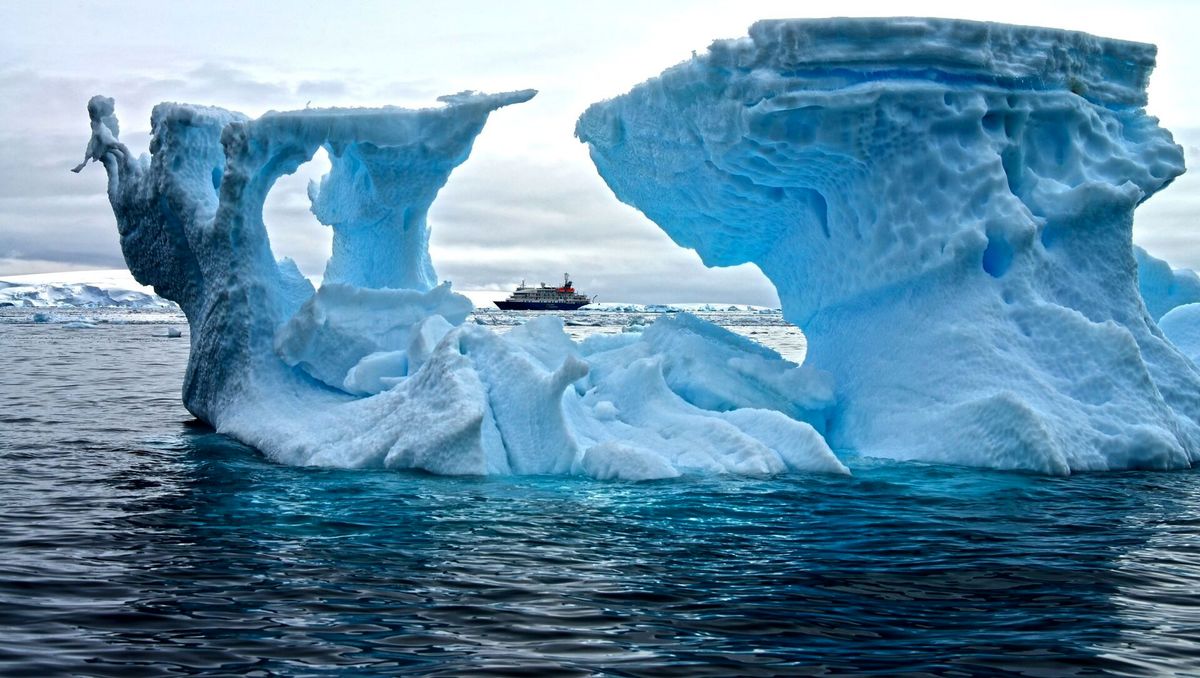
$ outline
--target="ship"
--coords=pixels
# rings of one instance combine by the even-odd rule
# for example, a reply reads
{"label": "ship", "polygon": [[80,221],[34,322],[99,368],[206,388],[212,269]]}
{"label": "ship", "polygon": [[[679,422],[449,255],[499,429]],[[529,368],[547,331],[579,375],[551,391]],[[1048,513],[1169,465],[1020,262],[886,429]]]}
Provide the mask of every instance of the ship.
{"label": "ship", "polygon": [[589,297],[576,291],[568,274],[564,274],[563,286],[553,287],[541,282],[538,287],[526,286],[524,280],[507,299],[494,302],[497,307],[503,310],[575,310],[594,301],[595,297]]}

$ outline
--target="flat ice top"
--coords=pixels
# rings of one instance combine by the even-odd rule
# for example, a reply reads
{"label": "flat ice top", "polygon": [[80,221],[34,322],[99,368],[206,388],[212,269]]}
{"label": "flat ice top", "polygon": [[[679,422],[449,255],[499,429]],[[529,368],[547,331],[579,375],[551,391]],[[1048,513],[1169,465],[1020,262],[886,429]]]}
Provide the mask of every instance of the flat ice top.
{"label": "flat ice top", "polygon": [[1154,45],[1099,37],[1075,31],[951,19],[898,17],[766,20],[753,24],[747,38],[714,41],[708,56],[711,64],[736,69],[766,68],[779,71],[819,69],[825,72],[793,75],[835,77],[833,70],[844,68],[864,73],[867,79],[886,79],[899,70],[923,69],[1023,89],[1070,89],[1092,100],[1111,103],[1145,105],[1145,90],[1157,51]]}
{"label": "flat ice top", "polygon": [[263,117],[319,117],[340,118],[349,117],[382,118],[392,116],[400,117],[418,115],[422,113],[444,111],[448,108],[475,105],[492,109],[525,102],[533,98],[538,93],[535,88],[490,94],[466,91],[437,98],[442,105],[419,108],[411,108],[387,105],[378,107],[341,107],[311,108],[282,111],[269,111]]}
{"label": "flat ice top", "polygon": [[465,92],[439,97],[442,106],[414,109],[391,106],[368,108],[316,108],[286,111],[270,111],[251,123],[260,133],[275,134],[281,129],[294,130],[305,129],[331,142],[364,141],[379,144],[406,144],[417,138],[439,134],[456,138],[462,134],[460,126],[470,127],[483,124],[479,117],[499,108],[528,101],[537,94],[537,90],[528,89],[492,94]]}

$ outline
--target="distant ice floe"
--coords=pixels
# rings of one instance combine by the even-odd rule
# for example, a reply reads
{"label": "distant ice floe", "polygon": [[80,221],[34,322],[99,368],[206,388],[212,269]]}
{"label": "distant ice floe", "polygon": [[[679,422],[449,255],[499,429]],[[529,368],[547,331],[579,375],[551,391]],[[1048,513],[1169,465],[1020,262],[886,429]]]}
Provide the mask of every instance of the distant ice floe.
{"label": "distant ice floe", "polygon": [[838,404],[826,435],[832,447],[868,455],[1054,473],[1135,468],[1185,468],[1200,459],[1200,370],[1160,333],[1139,298],[1131,233],[1133,209],[1184,171],[1183,151],[1144,109],[1155,47],[1068,31],[940,19],[767,20],[752,25],[747,38],[716,41],[708,50],[611,100],[592,105],[579,119],[576,132],[616,197],[642,211],[680,245],[695,249],[707,265],[756,264],[777,287],[785,317],[802,329],[808,340],[807,363],[834,375]]}
{"label": "distant ice floe", "polygon": [[[291,464],[418,469],[441,474],[584,474],[607,479],[650,480],[692,473],[774,474],[789,471],[847,472],[820,435],[835,405],[829,375],[788,362],[775,352],[690,315],[669,316],[637,332],[573,343],[557,319],[539,317],[503,336],[464,320],[472,303],[438,282],[428,255],[427,209],[453,168],[464,161],[493,109],[529,100],[529,90],[496,95],[465,93],[446,98],[439,109],[331,109],[270,113],[256,120],[217,108],[162,103],[153,110],[151,156],[135,159],[118,138],[114,102],[102,96],[88,102],[93,133],[85,158],[104,163],[124,254],[135,277],[179,304],[189,321],[192,348],[182,396],[190,412],[278,461]],[[319,146],[327,149],[334,169],[310,190],[315,215],[334,229],[333,251],[320,289],[314,290],[290,261],[275,262],[262,220],[262,204],[274,181],[309,159]]]}
{"label": "distant ice floe", "polygon": [[57,308],[90,308],[113,307],[131,309],[167,310],[176,308],[175,304],[154,294],[152,289],[138,284],[126,269],[8,276],[0,280],[0,307]]}
{"label": "distant ice floe", "polygon": [[693,303],[647,304],[612,302],[596,302],[583,307],[583,311],[635,313],[676,313],[680,312],[699,313],[715,313],[726,312],[753,313],[766,315],[779,314],[780,309],[761,306],[742,304],[730,304],[709,302]]}

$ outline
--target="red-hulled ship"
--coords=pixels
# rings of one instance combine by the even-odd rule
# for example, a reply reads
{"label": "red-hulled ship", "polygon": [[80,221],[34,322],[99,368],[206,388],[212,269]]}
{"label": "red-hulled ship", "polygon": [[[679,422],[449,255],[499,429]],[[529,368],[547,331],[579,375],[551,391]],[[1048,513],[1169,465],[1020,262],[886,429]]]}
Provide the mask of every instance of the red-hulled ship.
{"label": "red-hulled ship", "polygon": [[526,286],[524,280],[506,300],[494,302],[497,307],[504,310],[575,310],[595,300],[577,292],[574,288],[568,274],[564,274],[564,284],[560,287],[552,287],[542,283],[537,287]]}

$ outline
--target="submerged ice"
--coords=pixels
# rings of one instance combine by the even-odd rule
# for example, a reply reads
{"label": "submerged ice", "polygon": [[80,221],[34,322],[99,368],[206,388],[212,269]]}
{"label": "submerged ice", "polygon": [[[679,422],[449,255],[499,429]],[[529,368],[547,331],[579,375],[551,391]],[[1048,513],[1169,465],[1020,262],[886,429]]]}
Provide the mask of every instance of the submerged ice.
{"label": "submerged ice", "polygon": [[[419,469],[442,474],[579,473],[602,478],[649,479],[708,472],[767,474],[798,470],[846,473],[820,434],[834,405],[830,377],[695,317],[682,314],[662,319],[643,331],[573,343],[557,319],[540,318],[503,336],[465,321],[472,304],[445,284],[439,286],[429,257],[426,212],[454,167],[463,162],[492,110],[531,99],[533,90],[493,95],[465,93],[443,98],[442,108],[318,109],[267,114],[257,119],[212,107],[161,103],[152,113],[151,156],[135,157],[120,140],[113,99],[97,96],[88,103],[93,132],[84,159],[103,163],[125,258],[136,278],[180,305],[191,324],[191,352],[183,393],[187,409],[220,430],[285,463]],[[262,205],[275,180],[305,163],[322,146],[329,152],[333,170],[309,190],[314,214],[335,232],[322,287],[315,291],[290,260],[275,261],[262,219]]]}
{"label": "submerged ice", "polygon": [[[696,250],[708,265],[757,264],[778,289],[786,318],[802,328],[809,341],[807,364],[833,375],[838,393],[826,430],[831,447],[870,455],[1057,473],[1126,468],[1180,468],[1200,459],[1200,371],[1161,334],[1139,296],[1131,234],[1132,210],[1184,171],[1182,150],[1144,109],[1154,47],[1065,31],[937,19],[835,19],[758,22],[747,38],[728,40],[613,99],[591,106],[577,123],[577,134],[616,197],[642,210],[678,243]],[[1161,282],[1144,277],[1143,292]]]}

